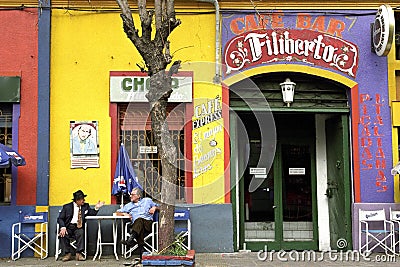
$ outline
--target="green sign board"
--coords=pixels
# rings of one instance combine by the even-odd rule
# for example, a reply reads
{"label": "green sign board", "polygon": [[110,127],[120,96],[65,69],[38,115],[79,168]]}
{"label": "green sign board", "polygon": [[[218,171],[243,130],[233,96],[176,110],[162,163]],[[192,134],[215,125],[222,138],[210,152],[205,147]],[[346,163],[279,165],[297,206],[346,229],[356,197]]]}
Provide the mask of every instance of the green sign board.
{"label": "green sign board", "polygon": [[8,76],[0,76],[0,102],[6,102],[11,103],[20,102],[20,77],[16,76],[12,77]]}

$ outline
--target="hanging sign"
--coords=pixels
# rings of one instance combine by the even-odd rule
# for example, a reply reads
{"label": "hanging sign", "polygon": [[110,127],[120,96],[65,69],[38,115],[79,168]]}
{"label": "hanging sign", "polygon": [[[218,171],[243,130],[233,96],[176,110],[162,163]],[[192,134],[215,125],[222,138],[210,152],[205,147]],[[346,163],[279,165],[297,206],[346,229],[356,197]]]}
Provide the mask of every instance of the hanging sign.
{"label": "hanging sign", "polygon": [[372,36],[373,44],[375,52],[378,56],[386,56],[389,52],[392,45],[393,38],[394,34],[395,21],[394,14],[392,8],[388,5],[381,5],[376,13],[375,20],[373,24],[373,29]]}

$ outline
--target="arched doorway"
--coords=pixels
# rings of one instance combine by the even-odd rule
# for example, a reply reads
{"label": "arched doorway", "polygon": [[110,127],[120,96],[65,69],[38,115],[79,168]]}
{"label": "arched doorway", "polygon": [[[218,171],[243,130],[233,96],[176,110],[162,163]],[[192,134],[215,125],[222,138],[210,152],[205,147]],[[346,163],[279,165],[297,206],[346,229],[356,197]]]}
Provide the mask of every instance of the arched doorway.
{"label": "arched doorway", "polygon": [[[231,116],[231,132],[237,131],[238,124],[242,123],[249,134],[249,143],[243,145],[239,140],[232,147],[232,157],[237,157],[237,162],[245,162],[247,156],[249,160],[247,165],[238,165],[237,170],[233,170],[233,175],[242,174],[236,196],[239,200],[236,205],[238,225],[237,229],[239,248],[246,242],[246,247],[255,250],[264,249],[266,244],[271,249],[304,249],[337,248],[337,240],[345,239],[351,248],[351,218],[350,214],[351,192],[349,137],[349,89],[338,82],[307,74],[292,72],[264,73],[250,78],[268,101],[270,108],[257,107],[256,112],[246,104],[257,99],[249,100],[252,96],[245,93],[247,89],[243,82],[233,83],[230,98],[230,106],[239,116]],[[262,166],[263,162],[258,162],[262,153],[273,153],[263,146],[256,118],[271,111],[275,122],[276,138],[276,149],[271,168],[267,170],[266,175],[257,177],[264,180],[253,193],[248,190],[249,181],[257,178],[249,169]],[[296,83],[294,102],[289,108],[283,103],[279,84],[288,77]],[[343,215],[341,220],[337,220],[339,210]]]}

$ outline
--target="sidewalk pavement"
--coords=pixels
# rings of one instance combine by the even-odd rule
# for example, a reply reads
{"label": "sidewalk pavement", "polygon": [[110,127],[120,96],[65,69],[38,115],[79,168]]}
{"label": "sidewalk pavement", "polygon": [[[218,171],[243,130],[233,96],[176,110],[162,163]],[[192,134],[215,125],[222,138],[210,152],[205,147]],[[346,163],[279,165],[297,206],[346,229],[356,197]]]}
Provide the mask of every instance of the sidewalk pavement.
{"label": "sidewalk pavement", "polygon": [[[326,267],[335,266],[361,266],[365,267],[388,266],[396,266],[400,261],[400,257],[387,256],[386,254],[373,254],[368,257],[361,257],[357,258],[357,255],[351,254],[345,252],[341,253],[331,254],[318,252],[314,255],[299,251],[267,253],[248,252],[224,253],[196,253],[195,258],[195,267],[236,267],[269,266],[286,266],[295,267],[322,266]],[[89,266],[96,267],[100,266],[116,267],[129,266],[133,259],[125,259],[123,258],[118,261],[112,256],[102,256],[100,260],[92,261],[93,257],[89,257],[86,261],[67,261],[69,262],[55,261],[55,257],[49,257],[43,260],[36,258],[21,258],[15,261],[6,258],[0,259],[0,266],[41,266],[45,267],[50,266]]]}

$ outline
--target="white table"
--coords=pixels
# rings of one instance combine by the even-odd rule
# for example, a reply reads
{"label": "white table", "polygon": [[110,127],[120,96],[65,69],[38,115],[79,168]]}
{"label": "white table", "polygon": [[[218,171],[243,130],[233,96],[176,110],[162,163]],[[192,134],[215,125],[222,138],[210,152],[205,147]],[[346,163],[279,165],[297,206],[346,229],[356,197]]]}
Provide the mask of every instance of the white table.
{"label": "white table", "polygon": [[[118,232],[118,228],[117,219],[121,219],[121,231],[123,234],[123,221],[122,219],[129,219],[131,218],[127,215],[122,216],[120,215],[103,215],[97,216],[86,216],[85,218],[88,220],[97,220],[98,227],[97,238],[97,246],[95,255],[93,259],[93,262],[97,257],[100,259],[102,252],[102,246],[107,245],[112,245],[114,250],[114,253],[116,260],[119,260],[117,253],[117,244],[118,238],[117,236]],[[104,220],[112,220],[113,235],[113,239],[112,242],[103,242],[102,240],[101,225],[101,221],[103,221]],[[124,236],[121,237],[124,238]]]}

